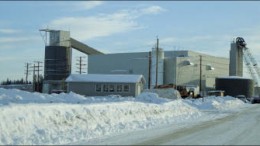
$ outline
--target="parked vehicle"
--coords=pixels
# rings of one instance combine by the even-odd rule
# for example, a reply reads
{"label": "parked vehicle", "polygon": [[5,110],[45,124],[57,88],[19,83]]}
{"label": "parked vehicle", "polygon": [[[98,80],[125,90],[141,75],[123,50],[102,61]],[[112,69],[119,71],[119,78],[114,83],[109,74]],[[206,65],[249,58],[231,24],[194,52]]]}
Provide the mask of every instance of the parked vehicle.
{"label": "parked vehicle", "polygon": [[211,90],[213,91],[208,91],[207,95],[210,96],[224,96],[224,91],[222,90]]}
{"label": "parked vehicle", "polygon": [[238,95],[234,98],[237,98],[243,101],[243,102],[248,103],[250,101],[244,96],[246,95]]}
{"label": "parked vehicle", "polygon": [[198,86],[186,85],[185,86],[179,85],[177,86],[173,84],[167,84],[165,85],[159,85],[154,88],[156,89],[171,88],[178,90],[182,98],[192,97],[193,98],[199,98],[202,96],[199,93],[199,88]]}
{"label": "parked vehicle", "polygon": [[252,97],[251,103],[253,104],[257,104],[255,103],[259,104],[260,102],[260,97]]}
{"label": "parked vehicle", "polygon": [[52,90],[51,93],[57,93],[55,94],[65,93],[65,91],[63,90]]}

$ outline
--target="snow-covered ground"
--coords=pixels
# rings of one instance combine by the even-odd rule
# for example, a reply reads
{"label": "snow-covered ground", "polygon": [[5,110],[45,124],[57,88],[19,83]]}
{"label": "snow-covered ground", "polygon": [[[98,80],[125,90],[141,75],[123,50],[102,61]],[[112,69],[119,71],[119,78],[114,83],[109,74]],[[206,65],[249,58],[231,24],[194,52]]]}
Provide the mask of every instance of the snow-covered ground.
{"label": "snow-covered ground", "polygon": [[202,99],[171,99],[158,97],[158,94],[145,92],[135,98],[133,97],[108,96],[104,97],[86,97],[73,93],[51,94],[32,93],[14,89],[4,89],[0,88],[0,145],[11,144],[74,144],[86,144],[90,143],[92,144],[99,139],[116,135],[121,135],[135,131],[140,131],[170,125],[175,125],[181,127],[182,123],[195,123],[201,120],[210,120],[222,117],[244,108],[251,106],[250,104],[246,104],[240,100],[229,96],[223,97],[206,97]]}

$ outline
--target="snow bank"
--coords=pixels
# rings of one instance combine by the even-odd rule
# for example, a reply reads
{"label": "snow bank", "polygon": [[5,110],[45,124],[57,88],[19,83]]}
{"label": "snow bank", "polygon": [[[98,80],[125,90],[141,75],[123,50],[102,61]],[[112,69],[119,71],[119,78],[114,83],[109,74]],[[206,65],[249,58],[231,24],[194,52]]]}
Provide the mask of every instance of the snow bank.
{"label": "snow bank", "polygon": [[61,103],[78,104],[83,103],[87,104],[105,102],[116,102],[133,100],[133,98],[131,97],[109,96],[103,97],[91,97],[87,98],[81,95],[71,92],[67,94],[66,93],[56,94],[44,94],[35,92],[33,93],[20,90],[16,89],[6,89],[0,88],[0,105],[8,105],[11,103],[27,104],[30,103]]}
{"label": "snow bank", "polygon": [[160,97],[171,99],[181,99],[181,95],[180,95],[179,91],[172,88],[167,88],[163,89],[148,89],[143,92],[150,92],[158,94]]}
{"label": "snow bank", "polygon": [[230,96],[223,96],[225,97],[217,96],[210,96],[206,97],[198,99],[189,99],[185,100],[185,102],[201,110],[222,110],[220,111],[229,110],[234,110],[238,108],[238,107],[242,107],[245,103],[241,100]]}
{"label": "snow bank", "polygon": [[155,93],[144,92],[140,94],[140,95],[136,97],[136,101],[139,101],[151,103],[163,103],[168,102],[171,100],[159,97],[159,95]]}
{"label": "snow bank", "polygon": [[68,144],[83,140],[87,141],[107,136],[155,127],[160,125],[178,123],[189,120],[195,120],[203,116],[202,109],[224,109],[235,108],[244,104],[231,97],[217,98],[209,97],[203,102],[199,100],[181,100],[183,99],[173,100],[159,97],[156,93],[141,93],[137,98],[129,97],[112,96],[102,97],[85,97],[74,93],[62,94],[50,94],[30,93],[25,91],[0,89],[0,145],[35,144],[39,145],[54,144]]}

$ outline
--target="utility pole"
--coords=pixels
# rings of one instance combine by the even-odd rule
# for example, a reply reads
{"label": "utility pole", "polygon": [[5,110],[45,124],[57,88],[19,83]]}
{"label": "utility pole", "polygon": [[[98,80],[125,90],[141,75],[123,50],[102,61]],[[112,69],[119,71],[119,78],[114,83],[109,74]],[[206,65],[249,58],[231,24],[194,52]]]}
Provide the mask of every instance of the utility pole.
{"label": "utility pole", "polygon": [[[33,68],[33,91],[35,91],[39,92],[40,90],[40,73],[38,72],[43,71],[39,68],[41,67],[43,67],[39,64],[43,62],[39,61],[34,61]],[[35,72],[37,72],[37,76],[35,75]],[[36,62],[37,65],[35,65]],[[37,77],[37,79],[35,78]]]}
{"label": "utility pole", "polygon": [[159,40],[157,35],[156,51],[156,80],[155,87],[159,86],[158,85],[158,60],[159,46]]}
{"label": "utility pole", "polygon": [[148,58],[148,89],[152,88],[151,87],[151,51],[149,51]]}
{"label": "utility pole", "polygon": [[75,64],[79,66],[80,67],[76,67],[80,70],[79,71],[75,71],[78,72],[80,74],[85,73],[87,73],[81,70],[85,69],[83,67],[87,65],[85,64],[83,64],[83,58],[86,58],[84,56],[80,56],[79,59],[80,60],[76,60],[80,62]]}
{"label": "utility pole", "polygon": [[30,72],[29,68],[31,63],[26,63],[26,67],[25,65],[26,69],[25,72],[26,78],[25,81],[27,85],[28,81],[29,70]]}
{"label": "utility pole", "polygon": [[30,68],[33,68],[33,84],[32,82],[33,86],[33,91],[35,91],[35,64],[32,64],[34,65]]}
{"label": "utility pole", "polygon": [[200,59],[200,77],[199,82],[200,80],[199,85],[199,90],[201,95],[202,89],[202,55],[199,55]]}
{"label": "utility pole", "polygon": [[39,93],[40,89],[40,79],[39,72],[43,70],[39,70],[41,69],[39,68],[43,66],[40,66],[40,63],[44,63],[40,61],[35,61],[37,64],[36,68],[37,66],[37,71],[36,69],[37,73],[37,90]]}

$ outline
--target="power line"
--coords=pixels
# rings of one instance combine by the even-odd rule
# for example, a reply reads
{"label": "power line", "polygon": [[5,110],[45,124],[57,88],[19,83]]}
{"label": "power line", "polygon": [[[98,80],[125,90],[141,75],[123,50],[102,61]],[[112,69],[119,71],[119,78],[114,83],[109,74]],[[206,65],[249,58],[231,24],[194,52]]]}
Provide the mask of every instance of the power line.
{"label": "power line", "polygon": [[[40,90],[40,71],[43,71],[39,68],[44,66],[39,65],[44,62],[38,61],[34,61],[34,63],[32,67],[30,68],[33,68],[33,91],[35,91],[39,92]],[[37,76],[36,74],[37,71]]]}
{"label": "power line", "polygon": [[79,66],[77,68],[80,70],[76,71],[76,72],[80,73],[78,74],[87,73],[82,70],[86,68],[83,67],[87,65],[83,63],[84,60],[82,59],[86,57],[85,56],[80,56],[78,60],[77,58],[78,63],[75,64]]}
{"label": "power line", "polygon": [[25,76],[26,74],[25,82],[28,83],[28,75],[31,75],[29,74],[30,72],[29,68],[31,64],[32,63],[26,63],[25,68],[26,66],[25,71]]}

